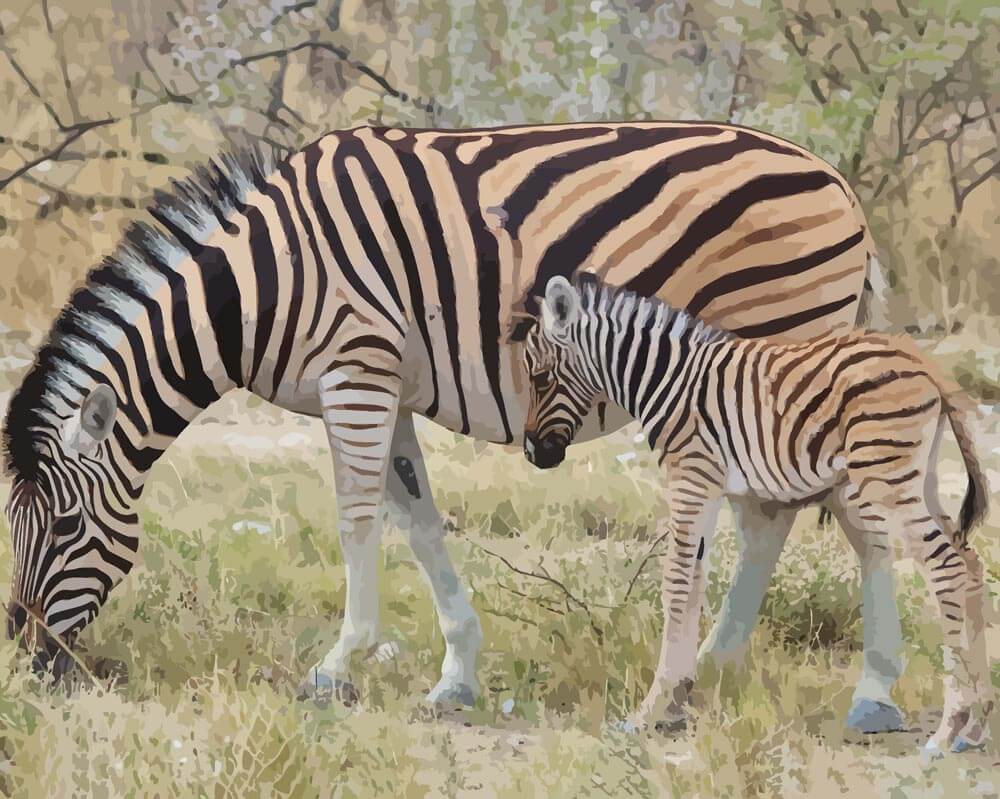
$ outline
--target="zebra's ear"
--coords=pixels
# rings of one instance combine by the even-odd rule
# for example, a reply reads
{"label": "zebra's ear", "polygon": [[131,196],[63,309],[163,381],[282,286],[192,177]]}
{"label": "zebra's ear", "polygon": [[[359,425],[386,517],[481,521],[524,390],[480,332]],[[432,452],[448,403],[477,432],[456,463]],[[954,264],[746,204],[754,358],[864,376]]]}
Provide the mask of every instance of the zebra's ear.
{"label": "zebra's ear", "polygon": [[542,310],[543,329],[551,337],[557,340],[565,338],[569,329],[579,319],[580,307],[580,296],[567,279],[559,275],[550,279],[547,285]]}
{"label": "zebra's ear", "polygon": [[70,448],[80,454],[91,455],[100,443],[108,437],[114,425],[117,408],[117,396],[109,385],[99,384],[83,399],[77,416],[70,421],[66,431],[66,441]]}

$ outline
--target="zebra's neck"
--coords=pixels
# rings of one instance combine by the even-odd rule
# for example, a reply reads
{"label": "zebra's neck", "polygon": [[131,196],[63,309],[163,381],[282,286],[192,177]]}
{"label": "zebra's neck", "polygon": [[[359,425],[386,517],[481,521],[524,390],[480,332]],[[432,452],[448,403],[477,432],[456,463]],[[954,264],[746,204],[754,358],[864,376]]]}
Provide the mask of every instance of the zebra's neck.
{"label": "zebra's neck", "polygon": [[688,404],[684,399],[684,393],[701,380],[709,352],[730,338],[728,334],[656,299],[644,298],[631,292],[598,287],[584,289],[583,298],[587,332],[579,338],[586,348],[596,387],[641,424],[649,439],[650,445],[655,447],[661,434],[679,414],[683,414]]}
{"label": "zebra's neck", "polygon": [[137,222],[127,231],[118,249],[87,276],[87,284],[76,292],[56,320],[34,366],[11,401],[4,429],[7,468],[26,479],[37,477],[47,452],[60,449],[85,397],[98,383],[112,386],[118,401],[114,427],[102,461],[121,487],[136,498],[153,463],[196,415],[234,386],[244,385],[244,327],[255,319],[245,310],[233,266],[223,249],[212,245],[219,238],[250,235],[233,223],[251,193],[260,189],[277,166],[268,154],[250,149],[221,158],[165,192],[158,192],[149,213],[154,223]]}

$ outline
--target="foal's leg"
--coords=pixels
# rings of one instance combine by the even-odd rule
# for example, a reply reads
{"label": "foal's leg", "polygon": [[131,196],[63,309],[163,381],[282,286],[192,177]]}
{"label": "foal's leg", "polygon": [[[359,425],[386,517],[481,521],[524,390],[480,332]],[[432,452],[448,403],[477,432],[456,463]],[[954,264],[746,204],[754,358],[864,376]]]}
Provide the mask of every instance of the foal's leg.
{"label": "foal's leg", "polygon": [[748,497],[737,497],[729,499],[733,509],[738,547],[738,559],[732,583],[723,603],[719,617],[700,649],[698,658],[699,662],[709,659],[718,664],[741,662],[780,554],[797,513],[789,509],[764,510],[760,502]]}
{"label": "foal's leg", "polygon": [[388,495],[400,518],[401,528],[406,532],[411,547],[432,590],[440,627],[446,643],[441,679],[428,695],[428,701],[457,702],[472,705],[479,690],[476,674],[476,659],[482,639],[480,622],[468,599],[466,590],[456,574],[444,542],[444,524],[432,497],[426,469],[413,426],[413,418],[409,412],[401,412],[397,421],[391,449],[391,466],[388,478]]}
{"label": "foal's leg", "polygon": [[860,561],[863,598],[862,612],[864,628],[863,667],[861,679],[855,689],[852,706],[847,719],[847,726],[864,733],[879,733],[900,730],[904,725],[902,714],[889,693],[904,669],[903,642],[894,588],[893,555],[886,531],[872,524],[875,513],[858,511],[849,503],[834,502],[832,510]]}
{"label": "foal's leg", "polygon": [[[925,751],[932,755],[949,746],[974,718],[979,692],[966,629],[966,592],[971,583],[969,563],[960,546],[942,528],[926,497],[926,477],[933,469],[930,459],[938,432],[937,413],[913,419],[906,429],[893,431],[914,444],[887,467],[883,459],[856,458],[848,463],[850,483],[843,496],[867,531],[887,532],[890,540],[902,540],[917,561],[939,606],[945,650],[945,705],[941,725],[925,746]],[[879,545],[888,547],[888,539]]]}
{"label": "foal's leg", "polygon": [[670,468],[671,477],[667,495],[671,515],[670,528],[665,555],[662,560],[661,592],[664,626],[658,663],[652,686],[631,723],[636,726],[650,726],[659,722],[674,723],[683,712],[682,708],[695,674],[698,642],[698,622],[704,594],[704,578],[701,563],[707,555],[722,498],[720,486],[707,483],[701,476],[684,472],[683,468]]}
{"label": "foal's leg", "polygon": [[[957,540],[955,525],[951,518],[947,516],[940,504],[936,472],[932,470],[925,481],[926,504],[942,532],[953,544],[965,560],[968,573],[968,580],[965,593],[966,631],[969,654],[968,667],[977,696],[977,700],[964,727],[959,732],[952,746],[953,751],[959,752],[984,745],[987,735],[986,720],[993,707],[993,691],[984,631],[985,625],[983,610],[985,585],[983,564],[978,554],[966,540]],[[936,463],[936,450],[931,459],[931,467]]]}

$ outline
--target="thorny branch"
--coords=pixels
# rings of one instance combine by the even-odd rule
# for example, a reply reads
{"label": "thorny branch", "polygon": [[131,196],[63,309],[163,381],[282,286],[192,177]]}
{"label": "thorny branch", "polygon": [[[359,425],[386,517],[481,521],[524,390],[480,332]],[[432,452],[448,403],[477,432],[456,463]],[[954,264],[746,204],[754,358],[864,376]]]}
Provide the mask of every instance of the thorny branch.
{"label": "thorny branch", "polygon": [[232,60],[229,67],[223,70],[218,77],[222,78],[238,66],[246,66],[257,61],[275,58],[285,58],[293,53],[308,49],[319,50],[331,53],[348,65],[375,82],[389,95],[404,102],[412,101],[421,110],[431,114],[434,110],[434,102],[422,103],[417,98],[412,98],[405,92],[394,87],[381,75],[362,62],[353,59],[347,49],[333,43],[309,40],[292,46],[258,53]]}
{"label": "thorny branch", "polygon": [[564,596],[568,606],[575,606],[586,613],[591,628],[599,642],[603,640],[603,631],[596,625],[589,605],[577,597],[559,580],[546,573],[540,573],[533,571],[527,571],[516,566],[509,559],[478,544],[473,544],[489,556],[499,560],[510,570],[521,576],[546,582],[558,588]]}
{"label": "thorny branch", "polygon": [[[28,90],[41,104],[60,132],[67,135],[57,144],[46,151],[32,147],[39,154],[0,179],[0,191],[42,163],[68,159],[72,152],[69,147],[89,131],[116,123],[121,119],[110,116],[105,119],[65,122],[52,103],[48,101],[15,56],[7,47],[0,45],[0,49]],[[229,64],[216,78],[221,78],[233,72],[237,67],[272,58],[283,59],[296,52],[304,50],[317,50],[333,54],[346,65],[375,82],[386,94],[403,102],[412,102],[418,109],[432,114],[436,111],[434,101],[424,102],[393,86],[385,76],[378,73],[366,64],[353,58],[346,48],[332,43],[309,40],[286,48],[272,50],[232,59]],[[194,97],[205,92],[208,87],[201,87],[193,94],[180,94],[160,74],[149,55],[150,44],[146,43],[137,48],[141,61],[161,90],[161,98],[127,116],[133,119],[150,110],[168,103],[191,105],[195,103]],[[297,122],[302,123],[302,117],[285,104],[280,94],[273,99],[265,113],[269,121],[283,127],[289,127],[279,115],[283,110]],[[79,117],[76,101],[71,88],[65,54],[57,45],[58,57],[68,102],[75,119]],[[291,14],[315,7],[318,0],[304,0],[284,7],[275,17],[272,24]],[[42,7],[48,33],[55,41],[55,28],[52,22],[47,0],[42,0]],[[0,37],[6,32],[0,25]]]}

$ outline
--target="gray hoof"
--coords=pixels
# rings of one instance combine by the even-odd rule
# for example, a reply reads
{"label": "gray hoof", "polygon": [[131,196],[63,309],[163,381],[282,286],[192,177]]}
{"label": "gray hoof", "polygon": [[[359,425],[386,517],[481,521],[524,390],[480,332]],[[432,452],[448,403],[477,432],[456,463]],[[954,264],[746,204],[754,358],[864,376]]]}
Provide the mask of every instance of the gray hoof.
{"label": "gray hoof", "polygon": [[332,678],[315,667],[310,673],[309,678],[300,685],[298,696],[298,700],[312,700],[321,705],[325,705],[336,699],[346,706],[351,706],[357,703],[360,699],[359,693],[353,684],[347,681]]}
{"label": "gray hoof", "polygon": [[847,719],[847,727],[865,734],[873,734],[899,731],[905,728],[901,712],[896,705],[870,699],[857,699],[851,709]]}
{"label": "gray hoof", "polygon": [[610,725],[613,730],[624,733],[628,735],[637,735],[645,731],[646,726],[632,719],[622,719]]}
{"label": "gray hoof", "polygon": [[951,751],[954,753],[963,753],[968,751],[981,750],[985,748],[985,742],[981,742],[977,744],[972,743],[959,734],[954,741],[951,747]]}
{"label": "gray hoof", "polygon": [[680,716],[664,718],[656,722],[654,726],[655,731],[661,734],[668,735],[675,735],[685,731],[687,727],[688,718],[685,714]]}
{"label": "gray hoof", "polygon": [[430,691],[427,696],[427,702],[434,704],[455,704],[470,707],[475,706],[476,692],[472,687],[466,684],[459,683],[453,686],[442,687],[440,684]]}
{"label": "gray hoof", "polygon": [[920,754],[921,763],[924,768],[929,768],[933,762],[944,757],[944,754],[936,742],[929,742],[922,747]]}

